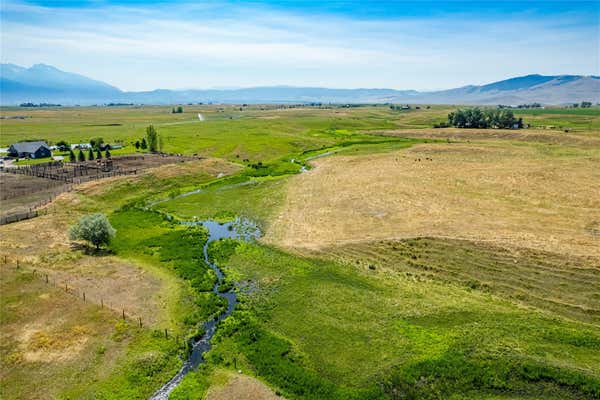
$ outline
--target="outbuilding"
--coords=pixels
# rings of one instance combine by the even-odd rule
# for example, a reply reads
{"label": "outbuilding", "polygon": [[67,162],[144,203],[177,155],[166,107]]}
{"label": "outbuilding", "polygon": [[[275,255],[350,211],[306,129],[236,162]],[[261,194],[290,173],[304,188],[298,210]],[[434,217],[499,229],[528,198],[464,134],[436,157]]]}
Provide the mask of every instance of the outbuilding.
{"label": "outbuilding", "polygon": [[9,155],[14,157],[25,158],[44,158],[51,157],[51,151],[47,143],[43,141],[33,141],[31,142],[19,142],[14,144],[9,147],[8,151]]}

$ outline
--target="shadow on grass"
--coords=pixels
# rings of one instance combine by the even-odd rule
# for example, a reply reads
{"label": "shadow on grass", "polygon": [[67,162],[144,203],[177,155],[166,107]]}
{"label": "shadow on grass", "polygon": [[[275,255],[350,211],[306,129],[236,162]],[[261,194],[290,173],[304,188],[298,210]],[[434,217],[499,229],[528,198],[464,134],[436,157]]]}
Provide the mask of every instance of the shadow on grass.
{"label": "shadow on grass", "polygon": [[97,248],[93,246],[88,245],[84,243],[76,242],[70,242],[70,249],[73,251],[81,251],[83,254],[92,256],[101,257],[105,256],[114,255],[115,253],[114,251],[108,248]]}

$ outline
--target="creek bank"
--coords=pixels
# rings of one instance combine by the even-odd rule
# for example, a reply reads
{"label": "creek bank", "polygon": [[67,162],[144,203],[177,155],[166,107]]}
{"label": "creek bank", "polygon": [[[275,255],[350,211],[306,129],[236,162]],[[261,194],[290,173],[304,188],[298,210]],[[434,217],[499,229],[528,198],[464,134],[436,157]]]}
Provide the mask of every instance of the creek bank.
{"label": "creek bank", "polygon": [[209,237],[203,246],[202,251],[205,263],[215,272],[217,279],[212,289],[213,293],[227,300],[227,309],[216,317],[205,322],[203,326],[205,332],[200,338],[191,340],[190,344],[192,349],[188,358],[176,375],[152,396],[150,400],[167,400],[170,394],[179,384],[188,373],[196,368],[205,361],[203,356],[211,347],[210,341],[215,334],[218,323],[229,316],[234,310],[237,303],[237,292],[230,290],[221,292],[219,288],[224,278],[224,274],[216,264],[211,262],[208,253],[209,244],[215,241],[223,239],[255,240],[260,236],[260,231],[257,225],[246,219],[238,218],[231,222],[220,223],[212,220],[182,222],[183,225],[203,226],[209,231]]}

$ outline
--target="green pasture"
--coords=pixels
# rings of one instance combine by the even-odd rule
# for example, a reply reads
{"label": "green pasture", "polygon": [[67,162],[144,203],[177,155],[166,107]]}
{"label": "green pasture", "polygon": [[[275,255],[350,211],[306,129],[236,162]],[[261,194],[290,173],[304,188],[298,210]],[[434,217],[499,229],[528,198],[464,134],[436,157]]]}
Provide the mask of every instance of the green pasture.
{"label": "green pasture", "polygon": [[[148,125],[153,124],[163,139],[165,152],[221,157],[232,160],[270,161],[297,152],[323,146],[331,146],[349,136],[362,132],[399,128],[408,129],[431,128],[434,124],[445,121],[449,112],[455,110],[458,106],[436,106],[407,110],[391,110],[387,105],[352,107],[348,108],[339,106],[283,108],[275,106],[258,106],[244,107],[234,106],[196,106],[185,106],[183,114],[171,114],[171,106],[85,107],[72,107],[41,109],[13,108],[0,107],[0,114],[5,117],[26,115],[27,119],[4,119],[0,121],[0,145],[7,146],[21,140],[43,139],[52,144],[62,140],[72,143],[87,143],[91,138],[101,137],[108,143],[121,143],[125,146],[124,153],[132,153],[136,151],[134,143],[142,138]],[[515,115],[522,118],[532,126],[580,129],[600,129],[600,108],[595,107],[587,109],[563,108],[533,109],[514,109]],[[197,113],[202,114],[206,121],[198,121]]]}
{"label": "green pasture", "polygon": [[[220,324],[205,366],[188,376],[173,394],[174,399],[191,399],[204,395],[218,369],[241,370],[266,382],[288,399],[600,399],[600,333],[595,316],[571,311],[566,304],[548,305],[538,299],[548,290],[571,290],[579,295],[556,295],[554,301],[577,301],[591,308],[598,298],[587,299],[592,291],[587,275],[575,276],[563,287],[557,273],[540,284],[530,283],[537,260],[523,254],[504,259],[491,249],[457,241],[424,240],[416,250],[411,243],[354,244],[309,255],[293,253],[258,242],[246,243],[227,240],[211,244],[210,254],[227,274],[226,283],[239,292],[241,301],[233,315]],[[207,238],[204,228],[180,226],[175,220],[231,219],[245,215],[266,230],[286,198],[288,179],[313,157],[335,154],[361,154],[402,149],[427,140],[371,136],[368,132],[399,128],[422,129],[444,120],[455,107],[438,106],[406,111],[390,110],[388,106],[301,108],[210,106],[184,106],[184,114],[170,114],[171,107],[77,107],[54,109],[1,108],[2,116],[26,115],[32,118],[0,121],[2,146],[24,139],[65,140],[76,144],[100,136],[108,143],[123,142],[125,152],[134,152],[133,142],[142,138],[147,125],[156,125],[167,152],[219,157],[238,165],[231,175],[218,178],[192,166],[174,176],[151,172],[145,175],[115,180],[91,189],[76,192],[74,204],[58,202],[64,213],[106,212],[117,233],[109,248],[116,256],[161,270],[181,284],[169,329],[179,340],[164,341],[161,331],[120,322],[116,316],[102,345],[108,348],[121,342],[118,362],[98,377],[79,371],[64,371],[65,380],[74,373],[78,383],[62,388],[61,398],[146,398],[178,369],[186,349],[184,339],[202,332],[201,324],[224,308],[223,301],[210,291],[216,277],[202,259],[201,248]],[[568,127],[587,131],[600,128],[598,109],[514,110],[530,124]],[[19,293],[17,281],[5,284],[16,302],[38,304]],[[576,150],[561,145],[545,150],[549,157],[568,155]],[[524,277],[503,280],[502,269],[518,274],[522,265]],[[17,374],[12,381],[3,380],[3,389],[27,378]],[[395,245],[406,253],[394,258],[388,254]],[[94,355],[97,366],[105,361],[104,353]],[[1,317],[18,319],[17,310]],[[523,290],[530,290],[530,297],[519,296]],[[196,113],[202,113],[206,120],[200,123]],[[164,200],[147,209],[152,200]],[[485,285],[491,278],[497,285]]]}

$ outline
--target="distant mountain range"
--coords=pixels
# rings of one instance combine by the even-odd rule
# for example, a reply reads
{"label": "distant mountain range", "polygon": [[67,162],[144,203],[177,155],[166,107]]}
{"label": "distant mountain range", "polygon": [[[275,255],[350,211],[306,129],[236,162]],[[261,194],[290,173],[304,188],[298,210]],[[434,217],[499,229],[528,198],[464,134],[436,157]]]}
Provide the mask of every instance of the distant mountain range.
{"label": "distant mountain range", "polygon": [[600,76],[563,75],[555,76],[531,75],[513,78],[480,86],[471,85],[447,90],[424,92],[409,90],[377,89],[335,89],[312,87],[293,87],[283,86],[220,90],[172,90],[160,89],[142,92],[125,92],[114,86],[76,74],[65,72],[49,65],[39,64],[26,68],[12,64],[0,64],[0,105],[14,105],[27,102],[38,103],[56,103],[64,105],[83,105],[117,103],[151,104],[206,103],[389,103],[452,104],[496,104],[515,105],[535,102],[552,105],[589,101],[596,103],[600,102]]}

